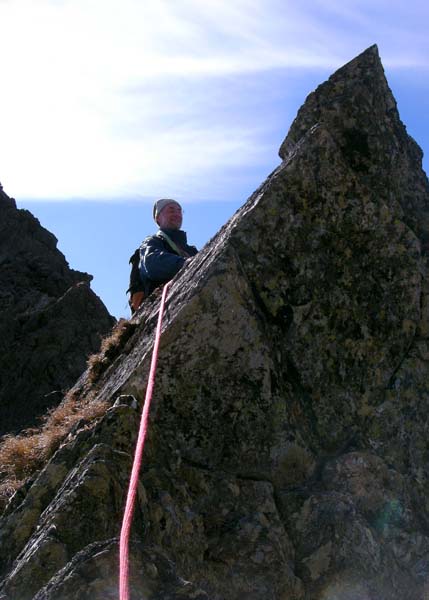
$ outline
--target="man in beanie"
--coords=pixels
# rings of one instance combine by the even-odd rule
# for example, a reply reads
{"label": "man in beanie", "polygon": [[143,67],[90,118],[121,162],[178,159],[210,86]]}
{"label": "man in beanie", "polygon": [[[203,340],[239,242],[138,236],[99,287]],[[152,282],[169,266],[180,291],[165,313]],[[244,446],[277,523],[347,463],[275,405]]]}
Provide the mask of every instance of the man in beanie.
{"label": "man in beanie", "polygon": [[186,232],[181,229],[183,216],[182,209],[179,203],[172,199],[160,199],[155,202],[153,209],[153,217],[159,228],[156,234],[146,238],[141,245],[139,251],[139,271],[141,282],[140,290],[134,291],[130,285],[131,297],[130,302],[133,313],[137,310],[144,298],[148,295],[157,287],[172,279],[183,266],[187,260],[197,253],[197,248],[188,245]]}

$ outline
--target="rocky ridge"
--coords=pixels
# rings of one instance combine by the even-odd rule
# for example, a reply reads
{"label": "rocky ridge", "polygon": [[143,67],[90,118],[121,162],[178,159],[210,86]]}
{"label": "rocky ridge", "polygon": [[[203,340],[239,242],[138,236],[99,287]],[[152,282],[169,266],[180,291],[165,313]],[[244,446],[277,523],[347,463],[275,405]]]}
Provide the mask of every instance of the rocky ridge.
{"label": "rocky ridge", "polygon": [[90,288],[91,275],[70,269],[63,254],[56,247],[57,241],[54,235],[41,226],[39,222],[29,211],[17,209],[15,201],[0,188],[0,352],[2,357],[0,367],[0,435],[35,425],[38,418],[49,408],[58,405],[65,393],[85,369],[87,356],[99,350],[101,336],[107,333],[114,323],[105,306]]}
{"label": "rocky ridge", "polygon": [[[402,124],[375,45],[343,67],[307,98],[280,150],[283,161],[222,230],[174,281],[169,296],[150,429],[140,484],[131,550],[132,598],[173,599],[182,598],[308,600],[421,600],[429,591],[428,446],[429,293],[427,256],[429,185],[421,166],[421,152]],[[13,497],[0,522],[1,600],[117,599],[117,541],[125,494],[147,376],[159,298],[152,296],[135,320],[136,332],[95,384],[83,376],[73,392],[110,400],[111,408],[98,421],[75,428],[43,470]]]}

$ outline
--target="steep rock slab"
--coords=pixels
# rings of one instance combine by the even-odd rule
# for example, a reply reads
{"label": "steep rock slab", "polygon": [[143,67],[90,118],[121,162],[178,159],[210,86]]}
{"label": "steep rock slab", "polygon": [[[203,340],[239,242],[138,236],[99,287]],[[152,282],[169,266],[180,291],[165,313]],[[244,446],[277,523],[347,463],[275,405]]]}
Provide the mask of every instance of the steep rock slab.
{"label": "steep rock slab", "polygon": [[[158,378],[133,535],[133,598],[187,597],[181,578],[192,581],[194,597],[296,600],[301,599],[418,600],[429,589],[427,475],[428,298],[426,244],[429,191],[417,145],[407,135],[386,82],[375,46],[335,73],[307,99],[282,146],[283,163],[172,285],[161,346]],[[74,432],[38,477],[51,483],[43,496],[37,480],[12,501],[0,524],[12,551],[0,542],[3,582],[0,593],[1,600],[74,598],[77,588],[82,597],[112,597],[115,534],[121,525],[112,521],[124,496],[125,466],[130,463],[138,421],[132,398],[143,401],[158,300],[154,296],[145,304],[137,332],[97,385],[98,396],[118,401],[95,428]],[[107,473],[99,483],[102,501],[94,522],[107,524],[86,533],[78,513],[90,494],[101,462]],[[158,577],[165,570],[164,555],[171,563],[171,575]],[[83,391],[88,384],[83,378],[74,391]],[[47,560],[50,547],[56,560]],[[15,525],[26,522],[26,532]]]}
{"label": "steep rock slab", "polygon": [[56,248],[57,240],[27,210],[18,210],[14,200],[8,197],[4,191],[0,189],[0,350],[2,358],[0,369],[0,435],[34,425],[47,408],[58,404],[62,396],[84,370],[88,355],[99,349],[100,336],[109,330],[114,321],[100,300],[89,287],[91,275],[71,270],[61,252]]}

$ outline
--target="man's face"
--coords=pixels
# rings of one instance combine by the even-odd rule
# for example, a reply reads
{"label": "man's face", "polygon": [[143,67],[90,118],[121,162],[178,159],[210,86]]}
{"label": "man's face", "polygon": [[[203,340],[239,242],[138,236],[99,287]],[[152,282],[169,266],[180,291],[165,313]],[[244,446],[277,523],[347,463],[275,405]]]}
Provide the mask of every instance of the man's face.
{"label": "man's face", "polygon": [[157,217],[157,222],[160,228],[177,230],[181,228],[183,216],[182,212],[182,208],[176,203],[170,203],[163,208]]}

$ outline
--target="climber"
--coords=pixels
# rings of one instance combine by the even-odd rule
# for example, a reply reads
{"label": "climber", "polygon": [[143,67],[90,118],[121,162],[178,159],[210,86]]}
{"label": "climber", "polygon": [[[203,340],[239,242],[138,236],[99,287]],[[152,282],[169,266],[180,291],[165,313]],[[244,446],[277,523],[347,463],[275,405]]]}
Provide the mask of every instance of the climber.
{"label": "climber", "polygon": [[148,296],[155,288],[172,279],[188,260],[198,252],[196,246],[188,246],[186,233],[181,229],[183,214],[180,204],[172,199],[160,199],[155,202],[153,209],[153,217],[159,228],[156,234],[146,238],[130,259],[132,266],[129,289],[130,295],[130,305],[132,314],[139,308],[144,298]]}

